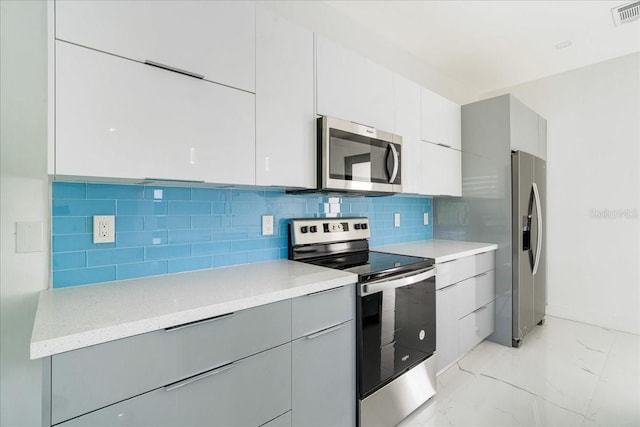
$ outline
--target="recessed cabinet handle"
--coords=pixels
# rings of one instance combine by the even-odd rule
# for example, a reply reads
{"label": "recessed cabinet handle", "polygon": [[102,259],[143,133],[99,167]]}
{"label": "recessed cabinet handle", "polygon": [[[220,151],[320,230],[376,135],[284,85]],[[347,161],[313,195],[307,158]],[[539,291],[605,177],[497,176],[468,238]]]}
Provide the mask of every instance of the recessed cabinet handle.
{"label": "recessed cabinet handle", "polygon": [[233,362],[229,362],[219,367],[214,369],[192,377],[186,379],[169,385],[164,387],[165,392],[169,392],[195,382],[223,372],[232,368],[235,366]]}
{"label": "recessed cabinet handle", "polygon": [[304,296],[308,297],[331,292],[336,291],[340,289],[342,289],[342,287],[337,287],[339,288],[332,288],[315,292],[304,295]]}
{"label": "recessed cabinet handle", "polygon": [[199,79],[204,79],[205,76],[200,74],[181,69],[149,60],[145,60],[144,63],[151,66],[163,69],[169,71],[181,74]]}
{"label": "recessed cabinet handle", "polygon": [[317,332],[306,336],[305,338],[308,339],[314,339],[323,335],[333,332],[342,328],[346,325],[346,323],[342,323],[337,325],[336,325],[323,330]]}
{"label": "recessed cabinet handle", "polygon": [[216,321],[226,319],[235,316],[235,312],[230,313],[205,319],[187,323],[166,328],[165,329],[166,332],[171,332],[186,328],[203,324]]}

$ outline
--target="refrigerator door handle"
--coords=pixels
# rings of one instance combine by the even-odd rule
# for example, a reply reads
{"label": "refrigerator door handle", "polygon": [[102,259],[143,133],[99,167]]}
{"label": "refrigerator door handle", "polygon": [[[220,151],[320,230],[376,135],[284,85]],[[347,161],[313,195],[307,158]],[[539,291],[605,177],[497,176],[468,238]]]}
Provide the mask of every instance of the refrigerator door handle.
{"label": "refrigerator door handle", "polygon": [[535,181],[532,185],[534,194],[535,200],[537,219],[537,244],[532,274],[535,275],[538,269],[540,262],[541,253],[542,245],[542,226],[543,228],[542,219],[542,212],[538,187]]}

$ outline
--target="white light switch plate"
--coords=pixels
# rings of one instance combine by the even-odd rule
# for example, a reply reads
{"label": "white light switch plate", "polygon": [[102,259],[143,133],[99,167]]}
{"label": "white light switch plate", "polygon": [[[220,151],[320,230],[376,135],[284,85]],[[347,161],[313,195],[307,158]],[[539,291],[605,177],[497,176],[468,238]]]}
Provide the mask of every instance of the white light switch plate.
{"label": "white light switch plate", "polygon": [[262,218],[262,235],[266,236],[273,235],[274,233],[274,219],[273,215],[263,215]]}
{"label": "white light switch plate", "polygon": [[426,211],[423,215],[423,225],[429,225],[429,215]]}
{"label": "white light switch plate", "polygon": [[16,222],[16,252],[18,253],[39,252],[43,250],[43,223],[40,221],[34,221],[30,222]]}
{"label": "white light switch plate", "polygon": [[94,244],[105,243],[111,243],[115,242],[115,215],[95,215],[93,218],[93,232],[94,230],[93,242]]}
{"label": "white light switch plate", "polygon": [[394,213],[394,227],[400,227],[400,213]]}

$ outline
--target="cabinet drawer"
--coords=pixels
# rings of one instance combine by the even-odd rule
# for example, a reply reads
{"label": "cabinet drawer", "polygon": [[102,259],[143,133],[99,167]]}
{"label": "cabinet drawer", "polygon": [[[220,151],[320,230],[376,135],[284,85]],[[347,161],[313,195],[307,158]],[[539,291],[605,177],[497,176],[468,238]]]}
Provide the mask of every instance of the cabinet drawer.
{"label": "cabinet drawer", "polygon": [[299,297],[292,300],[292,338],[295,339],[300,337],[352,319],[354,315],[355,305],[355,290],[353,285],[351,285]]}
{"label": "cabinet drawer", "polygon": [[286,344],[281,346],[205,373],[199,377],[195,377],[155,390],[66,422],[61,426],[70,427],[88,426],[93,427],[129,426],[133,427],[148,426],[158,427],[195,426],[245,427],[250,426],[259,426],[290,410],[291,392],[291,344]]}
{"label": "cabinet drawer", "polygon": [[261,427],[292,427],[292,412],[290,411],[272,420],[267,423],[262,425]]}
{"label": "cabinet drawer", "polygon": [[491,302],[459,320],[459,348],[460,354],[464,354],[471,350],[476,345],[482,341],[494,331],[495,302]]}
{"label": "cabinet drawer", "polygon": [[495,250],[483,253],[465,257],[442,263],[437,264],[437,268],[436,289],[440,289],[495,268]]}
{"label": "cabinet drawer", "polygon": [[459,319],[465,316],[479,308],[489,303],[495,299],[495,270],[491,270],[482,274],[465,280],[457,284],[455,287],[457,294],[457,311]]}
{"label": "cabinet drawer", "polygon": [[291,340],[291,301],[287,300],[246,310],[171,330],[161,330],[52,356],[52,422],[57,423],[145,392],[284,343]]}

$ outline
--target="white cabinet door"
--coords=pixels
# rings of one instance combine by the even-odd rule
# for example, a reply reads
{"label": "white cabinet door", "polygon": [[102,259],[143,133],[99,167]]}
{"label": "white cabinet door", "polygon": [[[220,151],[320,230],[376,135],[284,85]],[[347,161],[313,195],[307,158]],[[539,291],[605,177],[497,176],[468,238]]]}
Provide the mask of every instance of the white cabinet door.
{"label": "white cabinet door", "polygon": [[149,60],[202,75],[208,80],[253,92],[255,83],[255,7],[253,2],[241,1],[144,1],[124,0],[60,1],[55,2],[56,38],[140,61]]}
{"label": "white cabinet door", "polygon": [[258,4],[256,14],[256,184],[308,188],[316,188],[316,144],[313,83],[314,83],[313,32],[293,24],[274,14]]}
{"label": "white cabinet door", "polygon": [[442,289],[436,290],[436,342],[437,364],[437,371],[440,372],[458,358],[459,354],[459,340],[458,336],[459,332],[459,320],[457,315],[456,300],[457,292],[454,285]]}
{"label": "white cabinet door", "polygon": [[461,110],[459,105],[427,89],[422,88],[421,93],[421,139],[426,142],[444,145],[461,150]]}
{"label": "white cabinet door", "polygon": [[386,131],[391,131],[394,126],[393,97],[393,72],[319,35],[316,38],[317,78],[317,94],[316,101],[318,114],[332,116],[348,121],[352,121]]}
{"label": "white cabinet door", "polygon": [[539,116],[535,112],[512,96],[510,98],[510,113],[511,119],[510,124],[511,150],[517,151],[520,150],[526,152],[535,156],[539,156]]}
{"label": "white cabinet door", "polygon": [[95,177],[128,178],[140,179],[149,178],[200,180],[216,183],[255,184],[254,95],[99,52],[58,41],[56,45],[56,174]]}
{"label": "white cabinet door", "polygon": [[438,195],[461,196],[461,151],[429,143],[422,142],[422,170],[423,188],[424,194],[433,195]]}
{"label": "white cabinet door", "polygon": [[402,183],[403,193],[407,193],[418,194],[422,192],[422,186],[423,182],[422,177],[420,127],[420,86],[413,82],[397,74],[394,74],[394,114],[395,123],[394,132],[402,137]]}

